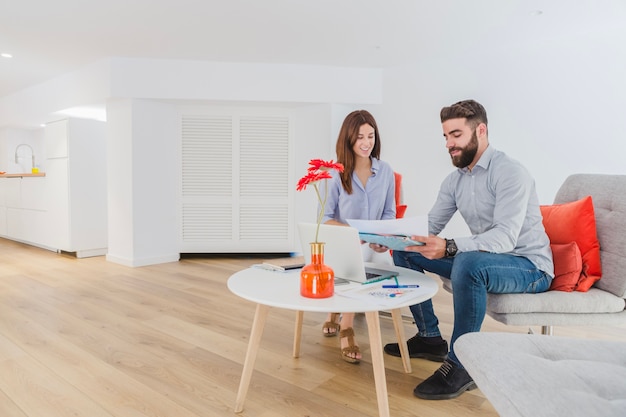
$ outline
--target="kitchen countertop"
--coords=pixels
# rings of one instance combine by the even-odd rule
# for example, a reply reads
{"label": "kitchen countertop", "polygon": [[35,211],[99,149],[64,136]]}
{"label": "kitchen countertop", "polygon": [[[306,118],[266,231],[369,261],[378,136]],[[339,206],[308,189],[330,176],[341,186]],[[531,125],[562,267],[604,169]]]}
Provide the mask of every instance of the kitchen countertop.
{"label": "kitchen countertop", "polygon": [[45,172],[40,172],[38,173],[4,173],[0,174],[0,178],[8,178],[27,177],[43,177],[45,176]]}

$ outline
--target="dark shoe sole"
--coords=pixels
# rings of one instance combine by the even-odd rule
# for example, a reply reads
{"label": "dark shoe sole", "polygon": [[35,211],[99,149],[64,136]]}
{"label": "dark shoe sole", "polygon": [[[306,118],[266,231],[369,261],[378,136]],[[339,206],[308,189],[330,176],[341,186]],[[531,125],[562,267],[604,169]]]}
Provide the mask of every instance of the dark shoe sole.
{"label": "dark shoe sole", "polygon": [[448,355],[446,354],[442,356],[443,355],[438,355],[426,353],[417,353],[415,354],[409,354],[410,358],[420,358],[435,362],[443,362],[447,359]]}
{"label": "dark shoe sole", "polygon": [[[428,353],[418,352],[420,353],[409,353],[409,358],[420,358],[435,362],[444,362],[447,358],[447,353],[444,355],[440,355]],[[401,357],[401,355],[398,351],[398,353],[385,350],[385,353],[389,354],[389,355],[397,357]]]}
{"label": "dark shoe sole", "polygon": [[465,392],[472,390],[477,388],[476,384],[472,380],[459,389],[458,391],[452,393],[438,394],[428,394],[422,393],[416,390],[413,392],[416,397],[427,400],[440,400],[453,399],[458,397]]}

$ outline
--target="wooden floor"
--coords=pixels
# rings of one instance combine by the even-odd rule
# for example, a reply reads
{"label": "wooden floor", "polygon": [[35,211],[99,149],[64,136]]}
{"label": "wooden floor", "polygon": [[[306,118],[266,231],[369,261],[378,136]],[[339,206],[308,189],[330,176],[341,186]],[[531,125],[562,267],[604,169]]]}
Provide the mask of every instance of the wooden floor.
{"label": "wooden floor", "polygon": [[[178,262],[138,268],[129,268],[108,262],[102,257],[80,259],[0,239],[0,417],[109,417],[113,416],[212,417],[235,416],[233,410],[255,306],[231,294],[225,286],[230,274],[261,260],[251,256],[213,256],[186,258]],[[304,318],[302,353],[298,360],[291,357],[295,312],[274,309],[270,311],[242,417],[357,417],[378,415],[364,315],[357,316],[355,329],[365,358],[359,366],[351,365],[340,360],[338,338],[322,338],[321,329],[325,314],[307,313]],[[438,368],[438,364],[418,359],[412,359],[413,374],[403,373],[400,359],[385,355],[391,416],[415,416],[497,416],[496,412],[478,389],[452,401],[421,401],[412,395],[413,388]],[[557,335],[626,340],[626,328],[556,328]],[[448,340],[451,330],[451,295],[441,290],[434,300],[444,335]],[[529,329],[508,327],[487,318],[482,331],[525,332]],[[384,343],[395,341],[391,319],[381,318]],[[415,333],[415,326],[407,320],[404,331],[410,336]]]}

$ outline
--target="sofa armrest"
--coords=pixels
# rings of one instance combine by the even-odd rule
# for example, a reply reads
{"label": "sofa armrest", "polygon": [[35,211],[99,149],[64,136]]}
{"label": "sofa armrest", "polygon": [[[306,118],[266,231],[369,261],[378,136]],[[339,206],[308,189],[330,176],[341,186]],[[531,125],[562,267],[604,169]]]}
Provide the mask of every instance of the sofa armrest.
{"label": "sofa armrest", "polygon": [[455,353],[483,393],[502,417],[534,417],[551,416],[586,417],[594,415],[606,417],[622,417],[626,415],[626,343],[622,342],[568,338],[553,336],[481,332],[462,335],[455,343]]}

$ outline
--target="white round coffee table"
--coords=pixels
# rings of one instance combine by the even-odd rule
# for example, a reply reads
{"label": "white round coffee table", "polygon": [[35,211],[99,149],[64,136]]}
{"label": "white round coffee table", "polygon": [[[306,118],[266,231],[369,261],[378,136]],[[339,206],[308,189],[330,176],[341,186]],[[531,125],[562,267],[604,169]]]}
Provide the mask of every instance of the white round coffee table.
{"label": "white round coffee table", "polygon": [[[367,298],[351,298],[338,295],[323,299],[304,298],[300,295],[299,270],[277,272],[256,268],[250,268],[237,272],[230,277],[227,284],[230,291],[242,298],[256,303],[257,307],[252,327],[235,406],[235,412],[241,412],[247,393],[263,330],[270,307],[280,308],[297,311],[296,332],[294,339],[293,357],[299,357],[303,312],[364,312],[367,323],[379,412],[380,417],[389,417],[389,409],[379,317],[380,310],[391,310],[395,330],[399,343],[405,372],[411,373],[410,360],[405,340],[400,309],[432,298],[439,288],[435,280],[419,272],[390,265],[379,265],[367,263],[373,267],[398,270],[398,283],[402,285],[418,285],[420,289],[408,298],[398,298],[391,305],[388,299],[384,305]],[[365,284],[373,288],[378,285],[396,283],[392,280],[373,284]],[[363,284],[349,284],[353,286],[362,286]]]}

